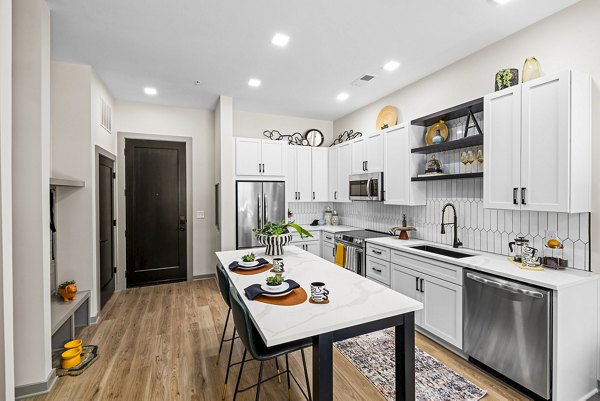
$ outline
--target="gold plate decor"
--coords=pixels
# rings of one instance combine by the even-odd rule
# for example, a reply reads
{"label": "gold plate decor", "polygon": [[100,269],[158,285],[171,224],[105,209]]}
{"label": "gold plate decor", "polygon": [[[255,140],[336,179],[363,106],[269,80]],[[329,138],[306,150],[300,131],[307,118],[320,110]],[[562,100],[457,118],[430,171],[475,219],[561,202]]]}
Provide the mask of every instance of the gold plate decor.
{"label": "gold plate decor", "polygon": [[376,122],[376,130],[380,130],[388,128],[397,124],[397,111],[396,107],[392,106],[386,106],[381,109],[378,115]]}
{"label": "gold plate decor", "polygon": [[440,131],[440,135],[444,138],[444,141],[446,141],[448,137],[448,128],[446,124],[445,124],[443,120],[440,120],[439,122],[431,126],[428,130],[425,136],[425,141],[428,146],[434,144],[433,139],[433,137],[435,137],[438,130]]}

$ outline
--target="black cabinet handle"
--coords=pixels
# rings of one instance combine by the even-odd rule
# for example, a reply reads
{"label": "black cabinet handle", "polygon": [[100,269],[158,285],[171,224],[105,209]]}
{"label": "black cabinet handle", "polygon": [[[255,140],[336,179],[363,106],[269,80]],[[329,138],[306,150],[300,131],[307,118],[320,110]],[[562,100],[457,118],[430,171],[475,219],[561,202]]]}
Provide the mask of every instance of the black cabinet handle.
{"label": "black cabinet handle", "polygon": [[334,191],[334,199],[337,200],[337,191]]}
{"label": "black cabinet handle", "polygon": [[315,192],[313,191],[312,195],[312,199],[315,200]]}
{"label": "black cabinet handle", "polygon": [[519,188],[513,188],[513,203],[514,205],[518,205],[517,197],[518,189]]}
{"label": "black cabinet handle", "polygon": [[420,292],[419,285],[419,277],[415,277],[416,279],[416,291]]}
{"label": "black cabinet handle", "polygon": [[265,170],[265,166],[266,165],[262,164],[262,171],[264,174]]}
{"label": "black cabinet handle", "polygon": [[368,161],[365,161],[365,171],[368,171]]}
{"label": "black cabinet handle", "polygon": [[424,290],[424,287],[423,282],[424,284],[424,279],[420,279],[420,292],[422,293],[426,292]]}
{"label": "black cabinet handle", "polygon": [[373,250],[372,251],[372,252],[378,255],[380,255],[383,253],[381,251]]}
{"label": "black cabinet handle", "polygon": [[528,204],[526,203],[526,199],[524,198],[526,198],[525,193],[526,189],[527,188],[523,187],[521,189],[521,203],[524,205]]}
{"label": "black cabinet handle", "polygon": [[371,269],[377,272],[380,273],[383,271],[380,269],[373,268]]}

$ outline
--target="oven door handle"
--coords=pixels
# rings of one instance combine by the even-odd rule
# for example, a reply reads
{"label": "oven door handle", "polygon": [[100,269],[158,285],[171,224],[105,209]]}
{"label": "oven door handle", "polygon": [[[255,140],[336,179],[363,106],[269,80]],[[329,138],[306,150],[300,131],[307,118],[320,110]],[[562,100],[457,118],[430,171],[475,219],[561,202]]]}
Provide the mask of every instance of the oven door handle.
{"label": "oven door handle", "polygon": [[466,273],[467,278],[469,278],[480,283],[497,288],[504,291],[510,292],[515,294],[519,294],[539,299],[544,298],[544,294],[538,291],[523,289],[508,285],[484,278],[471,273]]}

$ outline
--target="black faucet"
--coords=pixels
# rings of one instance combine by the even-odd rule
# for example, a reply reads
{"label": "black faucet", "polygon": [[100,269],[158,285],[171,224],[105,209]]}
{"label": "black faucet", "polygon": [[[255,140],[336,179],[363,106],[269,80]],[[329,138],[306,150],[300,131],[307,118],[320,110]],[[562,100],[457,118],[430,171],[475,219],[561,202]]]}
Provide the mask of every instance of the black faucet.
{"label": "black faucet", "polygon": [[[461,241],[458,239],[457,234],[457,214],[455,206],[451,203],[448,203],[443,206],[442,210],[441,229],[441,234],[446,234],[445,230],[445,226],[448,225],[453,225],[454,233],[453,244],[453,248],[457,248],[463,245]],[[447,207],[451,207],[453,209],[454,213],[453,223],[444,223],[444,219],[445,211]]]}

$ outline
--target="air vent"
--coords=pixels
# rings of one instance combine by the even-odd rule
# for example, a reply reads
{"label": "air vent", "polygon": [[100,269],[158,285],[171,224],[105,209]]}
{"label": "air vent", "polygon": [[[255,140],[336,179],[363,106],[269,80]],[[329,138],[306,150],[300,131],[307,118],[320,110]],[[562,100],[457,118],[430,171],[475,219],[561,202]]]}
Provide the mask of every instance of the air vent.
{"label": "air vent", "polygon": [[371,81],[375,78],[375,75],[370,74],[366,74],[350,83],[354,86],[360,87],[365,85]]}
{"label": "air vent", "polygon": [[101,104],[101,112],[100,125],[106,130],[110,133],[112,133],[112,109],[111,107],[104,98],[100,98]]}

